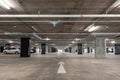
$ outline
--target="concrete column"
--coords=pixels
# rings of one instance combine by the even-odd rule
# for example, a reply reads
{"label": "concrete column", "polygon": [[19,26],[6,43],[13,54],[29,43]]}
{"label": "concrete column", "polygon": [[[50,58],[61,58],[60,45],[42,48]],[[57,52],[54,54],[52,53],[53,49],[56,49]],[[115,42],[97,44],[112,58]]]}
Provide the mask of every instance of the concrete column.
{"label": "concrete column", "polygon": [[45,43],[41,43],[41,54],[44,54],[45,56],[46,52],[46,44]]}
{"label": "concrete column", "polygon": [[87,48],[87,53],[91,53],[90,49],[92,48],[88,47]]}
{"label": "concrete column", "polygon": [[120,55],[120,44],[115,44],[115,55]]}
{"label": "concrete column", "polygon": [[48,53],[48,45],[46,43],[46,53]]}
{"label": "concrete column", "polygon": [[78,54],[83,54],[82,47],[82,43],[78,43],[77,47],[78,45]]}
{"label": "concrete column", "polygon": [[48,53],[51,53],[51,46],[49,44],[48,49]]}
{"label": "concrete column", "polygon": [[2,53],[4,49],[4,46],[0,46],[0,52]]}
{"label": "concrete column", "polygon": [[30,38],[21,38],[21,46],[20,50],[21,48],[20,52],[21,50],[20,57],[30,57]]}
{"label": "concrete column", "polygon": [[72,47],[69,47],[69,53],[71,53],[72,49]]}
{"label": "concrete column", "polygon": [[57,52],[57,49],[55,47],[51,47],[51,52],[53,53]]}
{"label": "concrete column", "polygon": [[105,37],[96,37],[95,42],[95,58],[104,58],[106,54],[106,48]]}
{"label": "concrete column", "polygon": [[51,51],[53,54],[54,50],[54,47],[51,47]]}
{"label": "concrete column", "polygon": [[73,45],[71,51],[72,53],[76,53],[77,47],[76,45]]}

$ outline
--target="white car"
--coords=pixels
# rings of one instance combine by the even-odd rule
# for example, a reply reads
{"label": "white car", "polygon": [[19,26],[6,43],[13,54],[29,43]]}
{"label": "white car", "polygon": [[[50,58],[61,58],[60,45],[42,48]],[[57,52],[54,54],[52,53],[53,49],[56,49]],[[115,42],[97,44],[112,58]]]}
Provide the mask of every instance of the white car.
{"label": "white car", "polygon": [[20,50],[16,48],[9,48],[11,49],[6,49],[2,52],[6,54],[8,53],[12,53],[19,54],[20,52]]}

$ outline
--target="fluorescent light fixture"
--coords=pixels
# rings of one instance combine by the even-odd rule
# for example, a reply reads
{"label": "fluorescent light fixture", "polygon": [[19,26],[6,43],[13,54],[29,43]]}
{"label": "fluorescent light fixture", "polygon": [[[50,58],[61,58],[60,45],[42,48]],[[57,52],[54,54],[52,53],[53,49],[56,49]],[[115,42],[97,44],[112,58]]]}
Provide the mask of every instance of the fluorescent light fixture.
{"label": "fluorescent light fixture", "polygon": [[91,25],[87,27],[84,31],[86,31],[91,32],[99,29],[100,27],[101,26],[96,26],[93,24],[91,24]]}
{"label": "fluorescent light fixture", "polygon": [[18,11],[23,11],[22,7],[18,1],[19,0],[0,0],[0,5],[2,8],[10,10],[12,8],[13,8]]}
{"label": "fluorescent light fixture", "polygon": [[34,44],[37,46],[38,44],[39,43]]}
{"label": "fluorescent light fixture", "polygon": [[8,32],[4,32],[3,35],[23,35],[23,33],[19,32],[12,32],[14,33]]}
{"label": "fluorescent light fixture", "polygon": [[15,48],[15,46],[11,46],[11,48]]}
{"label": "fluorescent light fixture", "polygon": [[117,43],[115,41],[111,41],[112,45],[113,44]]}
{"label": "fluorescent light fixture", "polygon": [[89,44],[84,44],[85,46]]}
{"label": "fluorescent light fixture", "polygon": [[5,32],[2,34],[8,35],[12,33],[9,32]]}
{"label": "fluorescent light fixture", "polygon": [[120,0],[117,0],[111,7],[115,8],[116,6],[116,8],[120,7]]}
{"label": "fluorescent light fixture", "polygon": [[116,0],[106,11],[107,14],[111,11],[116,8],[120,8],[120,0]]}
{"label": "fluorescent light fixture", "polygon": [[110,39],[106,38],[105,41],[108,41]]}
{"label": "fluorescent light fixture", "polygon": [[40,38],[36,33],[33,33],[33,36],[41,40],[41,36]]}
{"label": "fluorescent light fixture", "polygon": [[11,9],[11,3],[10,5],[9,0],[0,0],[0,6],[9,10]]}
{"label": "fluorescent light fixture", "polygon": [[38,30],[33,26],[30,27],[35,31],[38,32]]}
{"label": "fluorescent light fixture", "polygon": [[53,43],[52,45],[54,46],[56,44]]}
{"label": "fluorescent light fixture", "polygon": [[45,40],[49,41],[51,39],[47,37]]}
{"label": "fluorescent light fixture", "polygon": [[91,32],[96,30],[99,29],[99,26],[95,26],[91,27],[88,31]]}
{"label": "fluorescent light fixture", "polygon": [[82,39],[76,38],[75,37],[75,41],[81,40]]}
{"label": "fluorescent light fixture", "polygon": [[7,41],[10,43],[13,43],[13,41],[11,40]]}
{"label": "fluorescent light fixture", "polygon": [[75,41],[70,42],[73,43],[75,43]]}
{"label": "fluorescent light fixture", "polygon": [[88,31],[93,25],[94,27],[94,24],[92,24],[88,26],[84,31]]}

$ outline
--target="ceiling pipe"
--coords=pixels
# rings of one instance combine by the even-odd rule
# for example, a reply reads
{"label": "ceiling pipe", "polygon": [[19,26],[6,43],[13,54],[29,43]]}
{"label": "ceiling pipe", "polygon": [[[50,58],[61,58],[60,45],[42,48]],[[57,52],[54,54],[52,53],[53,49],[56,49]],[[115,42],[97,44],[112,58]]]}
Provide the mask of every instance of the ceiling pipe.
{"label": "ceiling pipe", "polygon": [[[36,35],[34,36],[39,35],[95,35],[98,36],[96,35],[100,36],[98,35],[105,36],[103,35],[107,36],[116,35],[120,35],[120,33],[119,32],[115,33],[111,32],[113,33],[106,33],[102,32],[104,33],[0,33],[0,35],[27,35],[25,34],[30,35]],[[41,39],[40,36],[39,39]]]}
{"label": "ceiling pipe", "polygon": [[65,14],[61,15],[57,14],[59,15],[26,15],[28,14],[20,15],[15,14],[13,15],[0,15],[0,18],[76,18],[80,17],[85,18],[83,17],[88,18],[86,17],[91,18],[95,18],[96,17],[100,18],[107,17],[105,18],[110,17],[120,17],[120,14],[80,14],[66,15]]}
{"label": "ceiling pipe", "polygon": [[120,35],[120,33],[91,33],[92,35],[99,36],[116,36]]}
{"label": "ceiling pipe", "polygon": [[[9,20],[3,20],[5,21],[0,21],[0,23],[4,23],[2,22],[7,23],[15,23],[13,22],[18,23],[24,22],[35,23],[39,23],[37,22],[41,23],[45,22],[48,23],[52,21],[48,20],[25,20],[21,21],[13,20],[15,21]],[[71,21],[73,20],[69,21],[71,20],[67,21],[63,20],[58,21],[56,20],[57,21],[53,20],[56,22],[63,22],[61,23],[70,22],[68,23],[77,22],[84,22],[82,23],[86,22],[88,23],[95,22],[100,22],[98,23],[107,22],[120,22],[120,20],[103,20],[99,21],[87,20],[86,21],[84,20],[85,21],[81,20],[76,21],[78,20],[73,21],[75,20]],[[33,29],[38,32],[33,26],[32,29]]]}
{"label": "ceiling pipe", "polygon": [[35,35],[33,36],[40,35],[89,35],[91,33],[8,33],[4,32],[6,33],[0,33],[0,35],[27,35],[25,34],[30,35]]}

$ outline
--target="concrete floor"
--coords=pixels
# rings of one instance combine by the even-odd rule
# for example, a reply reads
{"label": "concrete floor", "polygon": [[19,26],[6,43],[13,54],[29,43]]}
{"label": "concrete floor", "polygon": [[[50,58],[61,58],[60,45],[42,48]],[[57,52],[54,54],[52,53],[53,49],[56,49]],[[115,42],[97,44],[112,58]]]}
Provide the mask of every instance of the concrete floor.
{"label": "concrete floor", "polygon": [[[114,55],[108,56],[104,59],[94,59],[94,57],[89,55],[88,56],[84,55],[79,56],[81,55],[69,54],[63,54],[62,56],[58,56],[53,54],[45,55],[42,56],[37,54],[33,54],[30,58],[19,58],[19,55],[10,55],[0,54],[0,80],[120,80],[120,56],[116,56]],[[65,63],[64,66],[64,67],[67,72],[66,74],[58,74],[57,71],[59,66],[58,62],[62,61]]]}

